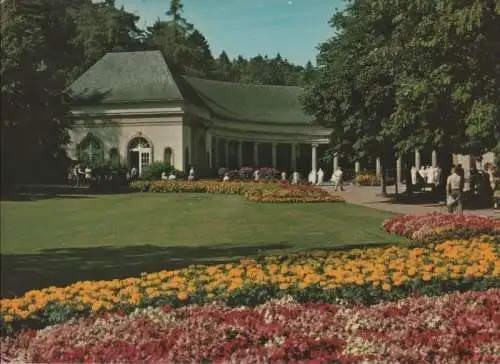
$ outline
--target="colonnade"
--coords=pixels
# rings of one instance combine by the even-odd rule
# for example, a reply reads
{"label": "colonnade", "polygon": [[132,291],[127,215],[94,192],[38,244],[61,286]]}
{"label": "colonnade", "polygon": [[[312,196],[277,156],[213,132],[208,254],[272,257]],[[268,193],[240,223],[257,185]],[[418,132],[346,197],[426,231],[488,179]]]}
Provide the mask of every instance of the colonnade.
{"label": "colonnade", "polygon": [[[212,142],[207,146],[209,157],[209,165],[211,168],[226,167],[240,167],[244,166],[263,167],[273,167],[291,171],[295,171],[299,166],[303,168],[302,173],[306,173],[311,169],[318,169],[318,163],[320,143],[300,143],[266,142],[239,140],[217,137],[212,137]],[[334,161],[338,166],[338,158]]]}

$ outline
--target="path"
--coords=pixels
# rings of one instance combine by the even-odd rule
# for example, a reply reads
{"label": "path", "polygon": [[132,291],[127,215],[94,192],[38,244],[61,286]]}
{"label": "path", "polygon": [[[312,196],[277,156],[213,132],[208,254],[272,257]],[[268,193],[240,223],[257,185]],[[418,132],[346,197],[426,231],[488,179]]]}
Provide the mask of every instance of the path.
{"label": "path", "polygon": [[[435,212],[446,212],[446,207],[445,205],[425,203],[419,204],[406,204],[395,201],[389,197],[384,197],[380,195],[380,187],[368,187],[346,186],[344,191],[339,193],[345,198],[347,202],[380,210],[393,212],[403,214],[411,214],[420,215]],[[491,209],[476,209],[472,210],[464,210],[464,214],[484,215],[484,216],[500,218],[500,211]],[[387,188],[388,194],[394,194],[396,189],[392,186]],[[329,192],[334,193],[332,186],[324,186],[323,188]],[[400,187],[400,191],[404,191],[404,185]]]}

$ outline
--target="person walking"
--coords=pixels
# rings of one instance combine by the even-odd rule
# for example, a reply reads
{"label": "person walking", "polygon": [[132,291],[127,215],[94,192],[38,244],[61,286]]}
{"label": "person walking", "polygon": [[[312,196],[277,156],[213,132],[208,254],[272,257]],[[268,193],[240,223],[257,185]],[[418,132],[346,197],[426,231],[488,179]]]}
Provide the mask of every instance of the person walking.
{"label": "person walking", "polygon": [[446,201],[449,213],[453,213],[455,212],[459,214],[463,214],[462,186],[463,184],[462,179],[457,173],[456,168],[452,168],[450,177],[448,176],[446,185],[447,195],[447,199]]}

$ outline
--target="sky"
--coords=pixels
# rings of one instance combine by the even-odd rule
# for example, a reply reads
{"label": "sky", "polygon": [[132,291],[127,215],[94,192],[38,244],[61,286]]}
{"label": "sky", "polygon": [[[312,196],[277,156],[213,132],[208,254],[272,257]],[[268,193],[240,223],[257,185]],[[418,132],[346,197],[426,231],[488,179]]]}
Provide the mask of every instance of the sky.
{"label": "sky", "polygon": [[[183,16],[199,30],[206,38],[212,50],[212,54],[217,57],[224,49],[231,59],[241,55],[247,58],[261,54],[273,57],[279,52],[281,56],[298,65],[304,65],[310,60],[314,65],[317,53],[317,46],[328,39],[333,33],[333,29],[329,26],[329,21],[337,8],[341,9],[346,6],[344,0],[183,0],[184,10]],[[115,0],[116,6],[123,6],[128,11],[133,12],[141,17],[140,24],[141,28],[145,28],[159,18],[166,19],[164,14],[169,6],[170,0]]]}

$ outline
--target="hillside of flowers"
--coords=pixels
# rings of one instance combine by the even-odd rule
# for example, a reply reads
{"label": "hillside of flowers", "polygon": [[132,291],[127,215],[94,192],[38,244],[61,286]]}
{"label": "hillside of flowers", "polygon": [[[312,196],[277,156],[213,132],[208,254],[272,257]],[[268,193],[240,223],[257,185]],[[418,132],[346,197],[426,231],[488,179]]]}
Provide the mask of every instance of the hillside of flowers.
{"label": "hillside of flowers", "polygon": [[417,216],[412,215],[393,216],[385,221],[382,226],[389,233],[403,236],[418,241],[434,242],[446,239],[466,239],[483,234],[500,237],[500,219],[497,219],[474,215],[465,215],[434,213],[424,215]]}
{"label": "hillside of flowers", "polygon": [[231,362],[235,363],[300,362],[305,360],[317,362],[336,361],[347,363],[364,361],[382,363],[419,363],[500,362],[500,289],[491,289],[485,292],[456,293],[437,297],[414,297],[368,307],[353,305],[310,303],[299,303],[288,297],[252,308],[248,307],[231,308],[221,304],[194,306],[173,309],[169,306],[136,310],[128,316],[122,313],[99,315],[73,320],[38,331],[27,330],[14,337],[2,338],[1,360],[32,362],[117,362],[170,363]]}
{"label": "hillside of flowers", "polygon": [[142,192],[153,192],[176,193],[186,192],[195,193],[238,194],[243,196],[248,201],[256,202],[279,203],[301,203],[324,202],[340,202],[345,200],[340,196],[332,195],[320,188],[308,185],[293,185],[286,183],[269,182],[264,180],[262,183],[246,182],[193,181],[138,181],[132,182],[130,186],[132,190]]}

